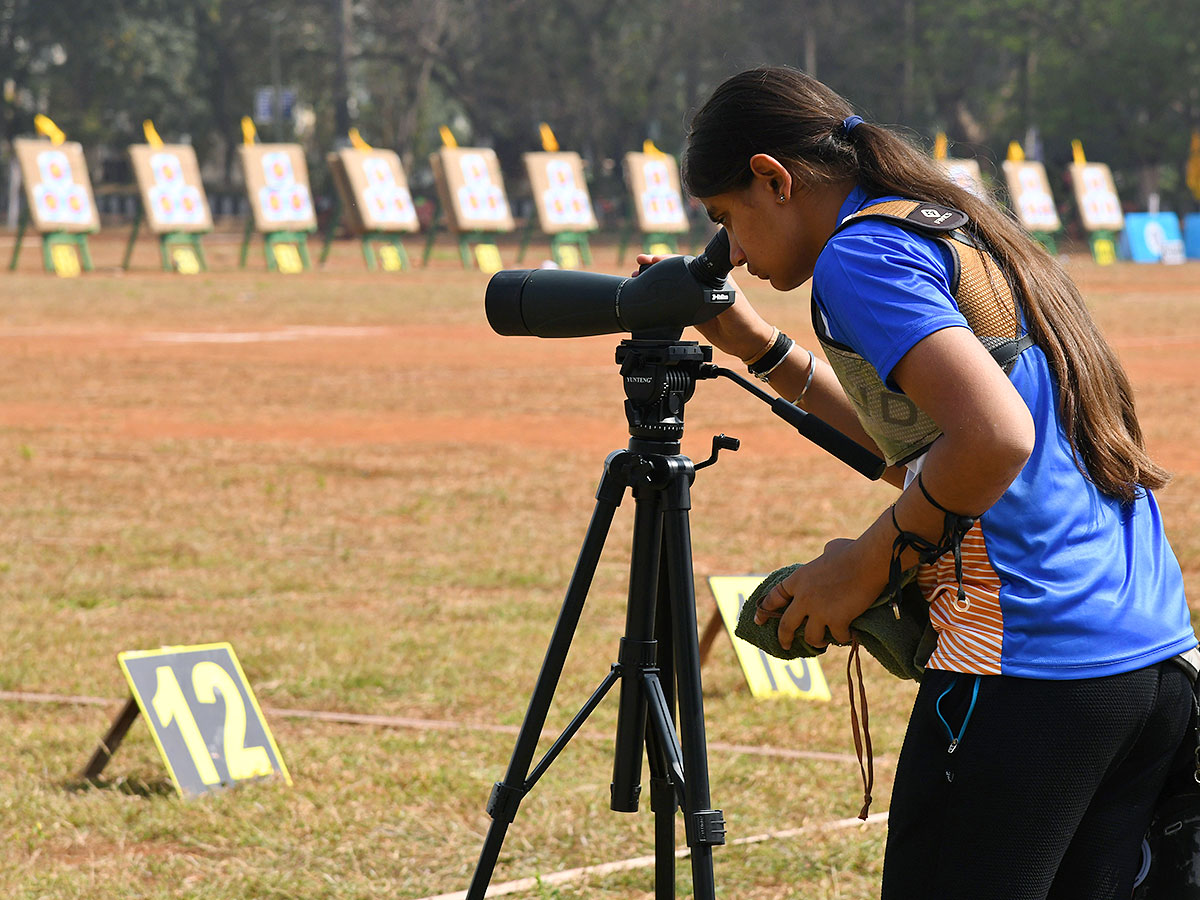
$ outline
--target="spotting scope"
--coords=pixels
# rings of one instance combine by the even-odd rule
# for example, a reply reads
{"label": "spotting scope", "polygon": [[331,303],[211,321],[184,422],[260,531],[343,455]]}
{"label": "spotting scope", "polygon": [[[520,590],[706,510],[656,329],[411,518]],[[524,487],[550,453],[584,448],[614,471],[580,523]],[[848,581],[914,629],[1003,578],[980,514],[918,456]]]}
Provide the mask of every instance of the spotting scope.
{"label": "spotting scope", "polygon": [[501,270],[490,279],[485,296],[486,315],[493,330],[502,335],[528,335],[546,338],[575,337],[626,332],[640,336],[674,331],[708,321],[733,304],[735,292],[726,285],[726,277],[731,269],[729,237],[722,227],[698,256],[670,257],[644,268],[637,276],[628,277],[570,270],[544,269]]}

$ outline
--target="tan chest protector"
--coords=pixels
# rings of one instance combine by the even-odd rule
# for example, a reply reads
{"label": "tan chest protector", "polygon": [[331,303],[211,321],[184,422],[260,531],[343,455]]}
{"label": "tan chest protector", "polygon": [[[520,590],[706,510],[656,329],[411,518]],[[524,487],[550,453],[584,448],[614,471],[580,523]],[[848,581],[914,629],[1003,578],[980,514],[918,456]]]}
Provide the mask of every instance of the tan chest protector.
{"label": "tan chest protector", "polygon": [[[950,275],[950,291],[971,330],[1006,373],[1010,372],[1019,354],[1033,343],[1021,334],[1020,319],[1013,292],[991,255],[977,247],[973,239],[961,229],[970,221],[961,211],[915,200],[896,200],[873,204],[845,218],[833,234],[864,218],[880,219],[933,238],[949,249],[953,265]],[[889,389],[868,362],[851,348],[832,340],[814,296],[812,310],[814,330],[828,360],[850,400],[865,431],[873,438],[889,465],[903,464],[922,454],[942,432],[938,426],[904,394]]]}

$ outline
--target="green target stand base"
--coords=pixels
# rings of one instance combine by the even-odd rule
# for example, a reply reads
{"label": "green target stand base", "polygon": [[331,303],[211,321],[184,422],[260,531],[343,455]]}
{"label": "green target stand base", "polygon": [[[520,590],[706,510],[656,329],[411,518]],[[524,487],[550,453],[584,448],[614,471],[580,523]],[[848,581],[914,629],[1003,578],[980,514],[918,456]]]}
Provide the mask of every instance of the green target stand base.
{"label": "green target stand base", "polygon": [[[291,274],[309,270],[311,266],[307,246],[307,231],[282,231],[263,232],[265,262],[268,270]],[[247,224],[239,256],[239,268],[245,268],[250,243],[254,233],[253,219],[249,219]]]}
{"label": "green target stand base", "polygon": [[[81,271],[92,272],[94,268],[86,233],[54,231],[41,233],[43,266],[45,271],[68,277],[76,275]],[[23,210],[19,222],[13,252],[9,266],[10,271],[16,269],[24,236],[29,224],[28,214]]]}
{"label": "green target stand base", "polygon": [[408,255],[402,242],[397,234],[384,232],[369,232],[362,235],[361,243],[362,254],[368,271],[382,270],[388,272],[404,271],[410,267]]}
{"label": "green target stand base", "polygon": [[[660,233],[651,232],[643,234],[642,249],[644,253],[655,255],[678,254],[678,236],[674,233]],[[627,227],[621,234],[617,254],[617,263],[622,264],[630,239],[630,232]]]}
{"label": "green target stand base", "polygon": [[[390,232],[372,231],[361,234],[361,250],[366,268],[370,271],[382,270],[386,272],[404,271],[410,267],[410,261],[405,248],[398,234]],[[335,235],[342,219],[342,208],[340,203],[325,232],[319,262],[323,266],[327,261]]]}
{"label": "green target stand base", "polygon": [[[592,259],[587,232],[564,231],[551,234],[549,240],[551,259],[562,269],[577,269],[582,265],[591,266]],[[530,224],[524,229],[516,260],[518,264],[522,263],[532,238],[533,224],[531,219]]]}
{"label": "green target stand base", "polygon": [[1090,233],[1089,238],[1089,244],[1095,263],[1102,266],[1114,264],[1118,260],[1117,241],[1113,232],[1105,230],[1100,230]]}
{"label": "green target stand base", "polygon": [[593,264],[587,234],[580,232],[562,232],[552,236],[550,242],[551,256],[557,265],[565,269],[574,269],[579,267],[580,263],[587,266]]}
{"label": "green target stand base", "polygon": [[184,274],[195,274],[208,271],[202,247],[199,233],[191,232],[170,232],[160,236],[159,241],[160,262],[163,271],[174,271]]}
{"label": "green target stand base", "polygon": [[42,235],[43,264],[45,271],[65,276],[77,275],[80,270],[91,273],[94,269],[86,234],[69,232],[49,232]]}
{"label": "green target stand base", "polygon": [[1057,254],[1057,238],[1054,232],[1037,231],[1032,233],[1032,237],[1039,243],[1052,255]]}
{"label": "green target stand base", "polygon": [[80,775],[89,782],[97,779],[140,714],[144,716],[173,783],[181,797],[196,796],[250,781],[279,775],[289,786],[293,783],[273,737],[230,644],[218,643],[119,653],[118,659],[132,694]]}
{"label": "green target stand base", "polygon": [[343,211],[341,202],[339,201],[324,233],[322,247],[319,257],[319,264],[323,266],[326,262],[331,249],[332,244],[343,217]]}
{"label": "green target stand base", "polygon": [[[495,232],[470,231],[457,233],[456,238],[461,263],[464,269],[478,268],[485,273],[490,274],[500,270],[503,266],[496,240],[501,233]],[[422,259],[422,267],[428,266],[443,216],[440,205],[435,208],[434,215],[427,233]]]}
{"label": "green target stand base", "polygon": [[433,215],[426,236],[426,240],[422,257],[422,267],[427,267],[433,250],[438,231],[441,225],[442,213],[440,204],[435,206]]}
{"label": "green target stand base", "polygon": [[464,269],[477,268],[488,275],[502,269],[502,261],[496,241],[498,234],[486,232],[465,232],[457,236],[460,260]]}
{"label": "green target stand base", "polygon": [[[158,235],[160,264],[163,271],[174,271],[184,274],[196,274],[208,270],[200,239],[201,232],[166,232]],[[131,259],[144,215],[140,203],[122,261],[122,269],[128,271]]]}

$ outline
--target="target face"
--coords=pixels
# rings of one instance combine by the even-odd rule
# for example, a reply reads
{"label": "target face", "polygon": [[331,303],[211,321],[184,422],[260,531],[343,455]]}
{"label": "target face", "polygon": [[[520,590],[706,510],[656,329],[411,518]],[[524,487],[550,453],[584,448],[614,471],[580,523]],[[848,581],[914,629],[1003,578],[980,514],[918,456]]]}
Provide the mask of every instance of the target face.
{"label": "target face", "polygon": [[598,224],[587,188],[581,156],[573,152],[539,152],[524,154],[524,160],[542,231],[548,234],[596,230]]}
{"label": "target face", "polygon": [[154,146],[134,145],[128,149],[150,229],[156,233],[209,231],[212,227],[212,219],[205,194],[194,149],[188,144]]}
{"label": "target face", "polygon": [[242,144],[239,149],[245,175],[247,195],[250,200],[257,230],[262,232],[283,231],[310,231],[316,229],[316,216],[309,181],[307,166],[301,148],[294,144]]}
{"label": "target face", "polygon": [[452,228],[457,231],[510,232],[515,225],[504,187],[498,160],[491,148],[453,148],[443,147],[431,156],[430,160],[442,205],[448,213]]}
{"label": "target face", "polygon": [[99,224],[86,163],[81,146],[71,141],[57,146],[42,140],[17,139],[13,143],[25,188],[26,199],[35,228],[43,232],[55,231],[82,232],[98,230]]}

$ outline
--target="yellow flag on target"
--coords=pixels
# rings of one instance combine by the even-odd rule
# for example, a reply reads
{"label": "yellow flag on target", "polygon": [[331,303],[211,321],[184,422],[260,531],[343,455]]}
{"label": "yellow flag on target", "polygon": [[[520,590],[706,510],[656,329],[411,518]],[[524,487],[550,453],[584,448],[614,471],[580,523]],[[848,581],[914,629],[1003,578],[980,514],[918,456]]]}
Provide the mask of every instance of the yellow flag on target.
{"label": "yellow flag on target", "polygon": [[938,132],[935,138],[933,155],[935,160],[945,160],[948,155],[948,138],[944,132]]}
{"label": "yellow flag on target", "polygon": [[164,142],[158,133],[152,120],[146,119],[142,122],[144,134],[147,140],[147,144],[153,147],[162,147]]}
{"label": "yellow flag on target", "polygon": [[48,117],[40,113],[35,116],[34,121],[35,129],[40,133],[49,138],[54,145],[60,145],[65,142],[66,136],[64,132]]}

